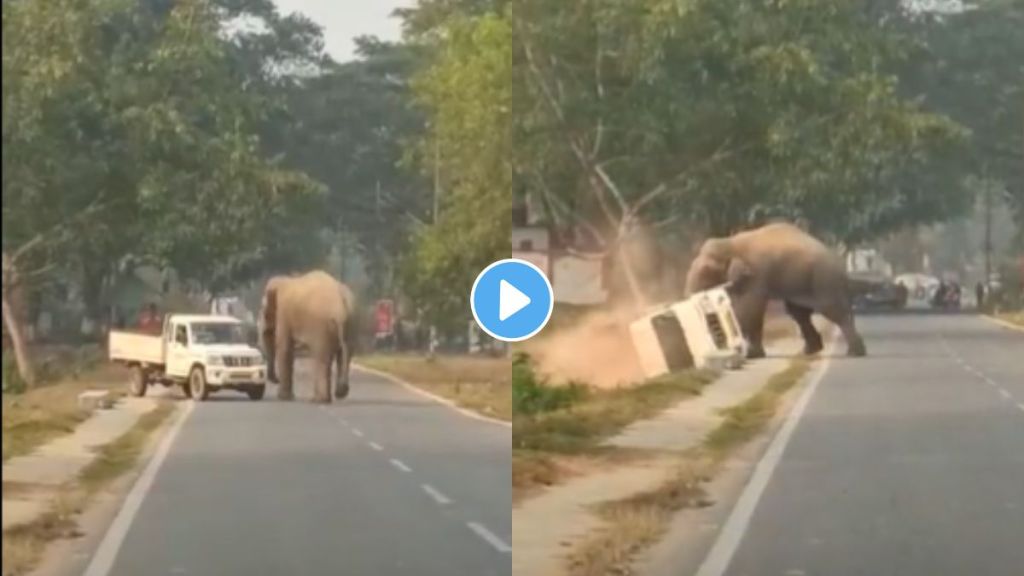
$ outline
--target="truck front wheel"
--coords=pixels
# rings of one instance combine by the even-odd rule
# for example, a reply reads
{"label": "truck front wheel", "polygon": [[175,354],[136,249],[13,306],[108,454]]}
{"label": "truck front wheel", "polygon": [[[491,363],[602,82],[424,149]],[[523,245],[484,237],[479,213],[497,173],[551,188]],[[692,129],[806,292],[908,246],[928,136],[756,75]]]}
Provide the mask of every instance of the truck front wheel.
{"label": "truck front wheel", "polygon": [[265,385],[261,385],[257,386],[251,386],[246,389],[246,393],[250,399],[256,401],[260,400],[264,397],[265,391]]}
{"label": "truck front wheel", "polygon": [[196,366],[191,371],[189,377],[187,394],[194,400],[201,401],[205,401],[209,395],[209,388],[207,384],[204,370],[201,366]]}
{"label": "truck front wheel", "polygon": [[148,375],[144,369],[140,366],[133,366],[131,369],[129,384],[129,390],[133,397],[141,397],[145,395],[148,387]]}

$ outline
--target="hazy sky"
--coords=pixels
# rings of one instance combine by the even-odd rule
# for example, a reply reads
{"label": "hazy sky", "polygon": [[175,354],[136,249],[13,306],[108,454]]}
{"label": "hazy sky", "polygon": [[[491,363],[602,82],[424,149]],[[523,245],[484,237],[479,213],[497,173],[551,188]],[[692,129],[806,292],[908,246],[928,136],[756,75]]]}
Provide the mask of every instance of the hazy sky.
{"label": "hazy sky", "polygon": [[401,32],[400,21],[389,16],[395,8],[415,5],[417,0],[275,0],[282,13],[301,12],[323,27],[326,48],[329,54],[337,60],[344,61],[352,58],[354,47],[352,40],[359,35],[373,35],[385,40],[399,40]]}

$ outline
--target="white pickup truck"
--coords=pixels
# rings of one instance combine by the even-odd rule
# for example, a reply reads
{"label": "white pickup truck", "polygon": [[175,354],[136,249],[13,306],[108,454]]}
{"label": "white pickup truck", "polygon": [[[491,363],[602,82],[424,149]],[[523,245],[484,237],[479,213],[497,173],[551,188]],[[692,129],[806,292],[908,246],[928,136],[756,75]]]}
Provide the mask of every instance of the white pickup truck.
{"label": "white pickup truck", "polygon": [[232,317],[212,315],[171,315],[165,317],[161,335],[154,335],[125,331],[110,331],[108,339],[109,360],[128,366],[131,370],[130,392],[136,396],[144,396],[150,383],[158,383],[165,386],[180,385],[187,396],[195,400],[205,400],[213,390],[227,389],[245,392],[253,400],[261,400],[265,393],[267,370],[266,361],[261,351],[250,344],[243,323]]}

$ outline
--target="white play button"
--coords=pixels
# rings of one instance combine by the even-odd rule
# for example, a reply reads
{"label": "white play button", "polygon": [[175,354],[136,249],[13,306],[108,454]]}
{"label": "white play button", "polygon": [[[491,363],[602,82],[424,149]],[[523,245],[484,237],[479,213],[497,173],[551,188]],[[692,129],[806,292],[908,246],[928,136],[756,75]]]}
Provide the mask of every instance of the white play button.
{"label": "white play button", "polygon": [[529,305],[531,300],[528,296],[505,280],[501,279],[499,286],[499,320],[503,321],[510,317]]}

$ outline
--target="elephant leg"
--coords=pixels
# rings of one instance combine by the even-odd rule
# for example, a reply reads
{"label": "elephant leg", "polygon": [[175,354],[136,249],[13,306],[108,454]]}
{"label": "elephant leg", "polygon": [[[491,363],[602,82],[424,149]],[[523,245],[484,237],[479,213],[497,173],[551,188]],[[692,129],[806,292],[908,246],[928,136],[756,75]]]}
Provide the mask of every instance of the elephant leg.
{"label": "elephant leg", "polygon": [[763,344],[763,327],[767,304],[767,300],[759,295],[749,294],[736,300],[734,304],[734,309],[736,313],[744,335],[747,340],[748,346],[747,359],[765,358],[766,354]]}
{"label": "elephant leg", "polygon": [[805,343],[804,354],[809,355],[815,355],[823,349],[823,343],[821,335],[817,330],[812,321],[813,309],[802,306],[786,300],[785,307],[787,312],[799,326],[802,337]]}
{"label": "elephant leg", "polygon": [[833,303],[821,311],[822,315],[835,324],[840,328],[847,343],[847,355],[853,357],[859,357],[866,356],[866,347],[862,338],[856,328],[855,323],[854,316],[849,306],[838,303]]}
{"label": "elephant leg", "polygon": [[276,331],[275,354],[276,374],[278,382],[278,399],[283,400],[294,400],[293,384],[294,364],[294,345],[289,332],[285,326],[279,324]]}
{"label": "elephant leg", "polygon": [[335,398],[342,399],[347,397],[350,389],[349,376],[349,370],[351,359],[351,348],[346,342],[342,341],[338,349],[336,356],[336,377],[334,393]]}
{"label": "elephant leg", "polygon": [[330,348],[326,343],[322,343],[314,347],[313,352],[315,365],[314,386],[314,396],[313,401],[317,403],[331,403],[332,399],[330,392],[331,371],[333,358]]}

